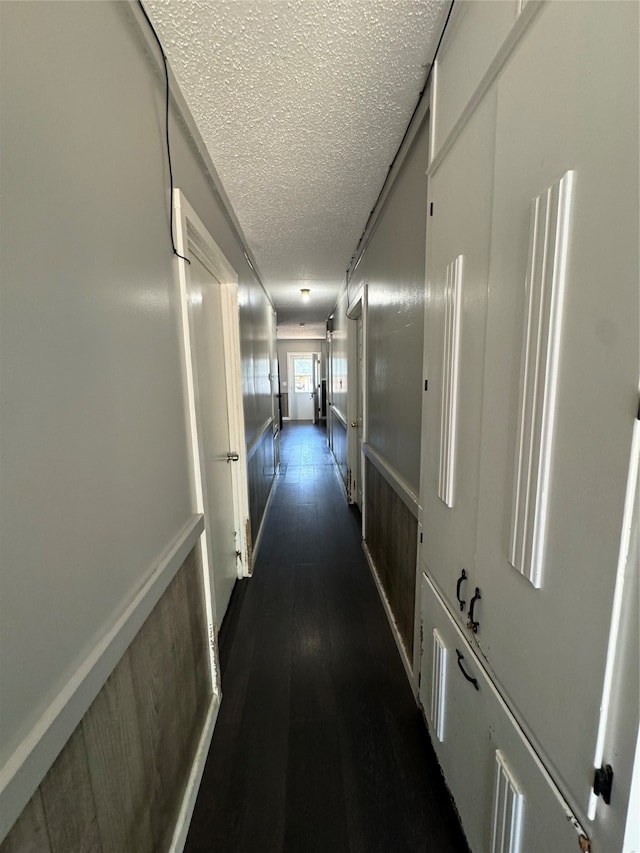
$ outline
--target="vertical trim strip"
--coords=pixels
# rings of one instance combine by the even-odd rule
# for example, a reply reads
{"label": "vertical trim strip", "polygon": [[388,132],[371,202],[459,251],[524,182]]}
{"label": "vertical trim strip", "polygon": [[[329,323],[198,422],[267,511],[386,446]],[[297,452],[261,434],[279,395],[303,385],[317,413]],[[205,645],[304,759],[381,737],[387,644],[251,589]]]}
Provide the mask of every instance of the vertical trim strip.
{"label": "vertical trim strip", "polygon": [[444,727],[446,688],[446,673],[447,651],[442,638],[438,631],[434,627],[433,634],[432,665],[432,674],[430,716],[434,733],[441,743],[444,739]]}
{"label": "vertical trim strip", "polygon": [[[634,571],[633,554],[630,550],[634,525],[638,525],[638,511],[640,507],[640,420],[635,419],[633,428],[621,534],[609,636],[601,703],[601,709],[594,758],[594,769],[600,767],[603,762],[609,719],[612,703],[613,681],[616,664],[618,660],[618,644],[620,633],[625,589],[628,573]],[[592,788],[590,792],[587,815],[590,820],[595,820],[598,800]]]}
{"label": "vertical trim strip", "polygon": [[522,833],[524,797],[513,777],[506,763],[504,755],[500,750],[496,750],[496,770],[495,779],[491,853],[519,853]]}
{"label": "vertical trim strip", "polygon": [[521,358],[520,393],[516,447],[511,537],[508,561],[538,589],[541,585],[546,535],[558,372],[572,192],[574,172],[567,172],[564,177],[532,202],[529,257],[526,285],[523,344]]}
{"label": "vertical trim strip", "polygon": [[444,296],[444,347],[443,358],[440,456],[438,496],[448,507],[453,508],[455,498],[456,446],[458,402],[459,358],[461,324],[462,280],[463,256],[461,255],[447,266]]}

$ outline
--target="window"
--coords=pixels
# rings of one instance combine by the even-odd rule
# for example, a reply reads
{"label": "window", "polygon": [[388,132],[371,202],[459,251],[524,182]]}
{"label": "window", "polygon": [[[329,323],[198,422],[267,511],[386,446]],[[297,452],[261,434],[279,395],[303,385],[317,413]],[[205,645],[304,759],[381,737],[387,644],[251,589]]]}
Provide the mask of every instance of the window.
{"label": "window", "polygon": [[313,391],[312,370],[312,359],[308,357],[294,357],[293,361],[294,375],[294,393],[309,393]]}

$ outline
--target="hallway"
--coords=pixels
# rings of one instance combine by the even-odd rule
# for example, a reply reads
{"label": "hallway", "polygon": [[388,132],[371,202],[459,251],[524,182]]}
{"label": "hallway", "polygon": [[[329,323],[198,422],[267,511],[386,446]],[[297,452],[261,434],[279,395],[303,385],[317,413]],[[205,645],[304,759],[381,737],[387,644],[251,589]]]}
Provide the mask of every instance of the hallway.
{"label": "hallway", "polygon": [[283,851],[372,853],[376,851],[459,853],[467,849],[452,808],[360,544],[359,518],[347,505],[335,472],[324,429],[306,424],[286,424],[282,434],[280,476],[268,516],[253,579],[238,581],[220,635],[223,699],[185,850],[189,853],[209,851]]}

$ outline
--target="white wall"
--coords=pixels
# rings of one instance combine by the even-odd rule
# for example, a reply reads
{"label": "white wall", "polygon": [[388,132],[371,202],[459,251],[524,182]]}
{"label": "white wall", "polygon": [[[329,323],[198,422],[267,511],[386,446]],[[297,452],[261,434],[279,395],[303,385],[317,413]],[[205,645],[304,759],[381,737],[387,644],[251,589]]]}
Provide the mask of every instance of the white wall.
{"label": "white wall", "polygon": [[[169,236],[169,193],[164,136],[164,91],[125,3],[1,3],[1,184],[1,487],[0,498],[2,583],[0,626],[2,657],[0,764],[7,760],[27,737],[38,720],[135,596],[192,514],[173,261]],[[247,432],[250,437],[271,413],[269,374],[270,304],[244,259],[242,249],[202,163],[181,124],[171,121],[175,180],[239,274]]]}

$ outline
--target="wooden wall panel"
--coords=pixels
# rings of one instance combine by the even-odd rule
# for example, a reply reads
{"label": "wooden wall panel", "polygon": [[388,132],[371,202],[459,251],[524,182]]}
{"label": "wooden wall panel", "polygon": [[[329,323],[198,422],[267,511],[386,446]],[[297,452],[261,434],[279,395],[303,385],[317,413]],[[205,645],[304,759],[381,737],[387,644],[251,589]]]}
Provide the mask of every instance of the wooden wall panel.
{"label": "wooden wall panel", "polygon": [[41,792],[38,790],[25,808],[14,826],[0,847],[0,853],[51,853],[42,800]]}
{"label": "wooden wall panel", "polygon": [[150,816],[155,847],[159,850],[166,849],[165,838],[168,822],[175,820],[177,807],[173,793],[172,777],[180,778],[180,766],[186,743],[186,736],[182,724],[183,716],[176,712],[175,684],[180,683],[177,657],[172,646],[174,636],[169,615],[168,593],[150,615],[144,630],[140,632],[130,648],[130,653],[134,675],[134,690],[138,712],[142,750],[146,776],[149,780]]}
{"label": "wooden wall panel", "polygon": [[193,658],[193,668],[196,690],[196,706],[198,710],[198,719],[203,719],[208,709],[211,696],[211,684],[208,628],[205,606],[205,598],[201,562],[196,548],[187,557],[183,571],[187,580],[186,587],[186,610],[190,625],[192,642]]}
{"label": "wooden wall panel", "polygon": [[410,660],[413,654],[415,583],[417,551],[417,520],[392,487],[376,468],[368,457],[365,461],[366,503],[366,543],[398,628],[399,633]]}
{"label": "wooden wall panel", "polygon": [[339,469],[341,477],[344,483],[346,488],[348,480],[347,461],[347,432],[344,424],[330,408],[329,412],[331,445],[335,459]]}
{"label": "wooden wall panel", "polygon": [[90,708],[82,722],[86,743],[91,782],[95,796],[98,822],[104,853],[121,853],[126,850],[134,850],[138,853],[154,853],[150,809],[150,780],[146,773],[140,728],[137,714],[130,651],[127,651]]}
{"label": "wooden wall panel", "polygon": [[254,449],[248,461],[248,472],[250,517],[253,542],[257,540],[275,474],[274,446],[272,429],[268,428],[264,432],[258,444]]}
{"label": "wooden wall panel", "polygon": [[91,706],[4,842],[0,846],[0,853],[161,853],[168,850],[212,694],[202,576],[195,549],[191,552]]}
{"label": "wooden wall panel", "polygon": [[67,853],[72,850],[76,853],[103,853],[99,832],[95,802],[90,777],[83,727],[79,725],[40,786],[51,846],[51,853]]}

